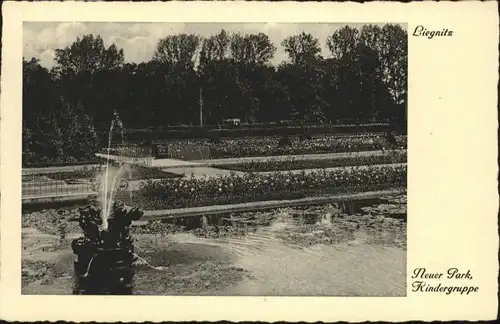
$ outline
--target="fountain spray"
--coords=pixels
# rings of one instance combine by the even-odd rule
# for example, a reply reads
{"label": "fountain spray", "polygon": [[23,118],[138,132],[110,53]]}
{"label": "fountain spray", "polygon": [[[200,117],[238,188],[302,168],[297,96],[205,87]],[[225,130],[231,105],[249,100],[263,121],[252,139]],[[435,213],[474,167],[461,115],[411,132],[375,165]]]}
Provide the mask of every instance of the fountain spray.
{"label": "fountain spray", "polygon": [[134,250],[133,240],[130,234],[130,227],[133,221],[139,220],[144,213],[136,208],[127,208],[120,202],[113,200],[123,169],[122,163],[117,169],[110,169],[110,154],[111,138],[115,125],[121,129],[122,141],[124,141],[123,126],[115,111],[115,118],[111,124],[108,141],[108,151],[105,171],[101,182],[105,186],[100,186],[101,196],[101,209],[91,205],[80,210],[79,224],[85,235],[72,241],[72,249],[77,258],[74,263],[75,279],[74,294],[90,294],[99,295],[104,294],[123,295],[132,294],[132,283],[134,272],[133,264],[136,257]]}
{"label": "fountain spray", "polygon": [[116,189],[116,185],[121,177],[122,175],[122,165],[119,165],[118,169],[114,171],[114,173],[112,177],[111,186],[109,186],[110,164],[110,154],[113,132],[116,126],[119,128],[121,136],[122,144],[123,145],[125,140],[123,123],[121,121],[117,112],[114,110],[114,118],[111,123],[109,132],[108,137],[108,142],[106,164],[105,169],[101,183],[104,183],[104,187],[100,189],[101,193],[102,214],[101,216],[103,221],[102,226],[105,231],[108,227],[108,220]]}

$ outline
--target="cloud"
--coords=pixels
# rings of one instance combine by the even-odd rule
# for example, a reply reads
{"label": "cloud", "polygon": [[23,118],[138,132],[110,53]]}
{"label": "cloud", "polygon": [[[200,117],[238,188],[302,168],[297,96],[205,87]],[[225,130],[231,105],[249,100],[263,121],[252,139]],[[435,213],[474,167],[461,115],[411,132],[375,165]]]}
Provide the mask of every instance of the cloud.
{"label": "cloud", "polygon": [[124,51],[124,60],[127,62],[133,62],[137,63],[141,62],[146,61],[152,57],[155,51],[156,41],[153,41],[150,37],[144,36],[140,36],[132,37],[128,38],[120,36],[110,36],[110,42],[116,44],[117,48],[122,48]]}
{"label": "cloud", "polygon": [[28,59],[35,57],[40,59],[43,66],[50,68],[54,66],[54,54],[56,49],[66,47],[80,37],[86,34],[100,35],[103,39],[105,46],[109,46],[114,43],[119,48],[124,49],[124,61],[138,63],[150,60],[154,53],[156,45],[159,39],[168,35],[183,33],[191,33],[206,37],[217,33],[224,29],[229,32],[252,33],[265,32],[277,48],[273,63],[278,63],[288,58],[281,45],[282,40],[289,36],[299,33],[303,31],[312,34],[319,39],[322,46],[322,54],[327,57],[326,38],[345,24],[308,23],[304,24],[282,23],[148,23],[130,23],[66,22],[62,23],[50,22],[30,22],[24,23],[23,56]]}
{"label": "cloud", "polygon": [[83,23],[61,23],[57,24],[51,23],[25,23],[23,39],[23,56],[27,58],[35,57],[41,59],[41,64],[49,68],[54,65],[54,57],[55,49],[62,48],[71,44],[78,37],[84,35],[87,31],[87,26]]}

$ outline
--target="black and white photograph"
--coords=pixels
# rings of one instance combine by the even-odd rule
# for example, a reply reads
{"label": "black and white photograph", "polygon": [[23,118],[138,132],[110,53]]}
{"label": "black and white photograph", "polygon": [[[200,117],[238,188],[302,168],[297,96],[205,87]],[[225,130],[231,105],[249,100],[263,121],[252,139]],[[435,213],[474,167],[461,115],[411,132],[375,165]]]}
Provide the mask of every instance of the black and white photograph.
{"label": "black and white photograph", "polygon": [[22,139],[22,295],[132,295],[297,296],[406,296],[407,278],[407,91],[408,35],[406,23],[210,23],[23,22]]}
{"label": "black and white photograph", "polygon": [[2,56],[0,86],[0,318],[7,321],[132,322],[188,321],[277,322],[332,322],[492,320],[498,312],[498,131],[498,4],[491,2],[386,2],[346,3],[325,2],[207,1],[147,3],[9,1],[2,4]]}

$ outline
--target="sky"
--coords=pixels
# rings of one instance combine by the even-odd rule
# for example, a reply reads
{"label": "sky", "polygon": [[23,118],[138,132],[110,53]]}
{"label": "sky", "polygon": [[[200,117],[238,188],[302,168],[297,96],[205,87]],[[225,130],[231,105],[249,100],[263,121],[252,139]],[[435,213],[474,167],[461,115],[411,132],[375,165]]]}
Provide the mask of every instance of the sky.
{"label": "sky", "polygon": [[242,34],[263,32],[267,34],[277,48],[272,63],[277,64],[287,59],[287,55],[280,45],[282,40],[289,36],[298,34],[303,31],[309,33],[318,38],[321,44],[323,56],[328,56],[329,52],[326,46],[326,39],[336,30],[346,25],[353,27],[360,27],[364,24],[316,23],[207,23],[123,23],[112,22],[108,23],[86,22],[25,22],[23,26],[23,57],[27,59],[34,57],[40,59],[41,65],[50,69],[55,65],[54,58],[55,49],[67,47],[78,38],[86,34],[101,35],[106,47],[114,43],[119,48],[124,49],[124,59],[126,63],[138,63],[149,61],[153,56],[157,42],[161,38],[169,35],[185,33],[206,37],[217,34],[223,29],[229,32],[238,32]]}

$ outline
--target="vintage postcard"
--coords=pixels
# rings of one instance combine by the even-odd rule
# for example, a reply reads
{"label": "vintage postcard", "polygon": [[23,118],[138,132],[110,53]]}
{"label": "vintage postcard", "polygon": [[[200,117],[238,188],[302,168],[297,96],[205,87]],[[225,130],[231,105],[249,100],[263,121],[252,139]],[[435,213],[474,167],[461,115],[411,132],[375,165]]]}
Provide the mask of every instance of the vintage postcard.
{"label": "vintage postcard", "polygon": [[3,4],[1,99],[1,155],[0,318],[7,320],[128,321],[192,320],[329,321],[484,320],[497,316],[498,235],[497,146],[498,22],[497,2],[403,3],[185,2],[155,3],[9,2]]}

